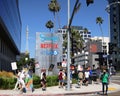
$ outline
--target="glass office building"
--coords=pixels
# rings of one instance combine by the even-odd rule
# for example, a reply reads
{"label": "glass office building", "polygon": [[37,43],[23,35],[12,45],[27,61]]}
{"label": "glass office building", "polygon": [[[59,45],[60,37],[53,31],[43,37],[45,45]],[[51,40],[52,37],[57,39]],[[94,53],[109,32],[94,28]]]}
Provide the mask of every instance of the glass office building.
{"label": "glass office building", "polygon": [[107,8],[108,10],[107,11],[109,12],[110,24],[110,43],[113,45],[112,54],[110,54],[110,58],[112,61],[112,65],[116,67],[115,68],[119,70],[120,68],[120,0],[108,0],[108,4]]}
{"label": "glass office building", "polygon": [[11,63],[12,62],[16,61],[16,55],[19,55],[20,54],[21,42],[21,21],[20,17],[19,8],[18,0],[0,0],[0,71],[6,70],[4,71],[10,71],[12,70]]}

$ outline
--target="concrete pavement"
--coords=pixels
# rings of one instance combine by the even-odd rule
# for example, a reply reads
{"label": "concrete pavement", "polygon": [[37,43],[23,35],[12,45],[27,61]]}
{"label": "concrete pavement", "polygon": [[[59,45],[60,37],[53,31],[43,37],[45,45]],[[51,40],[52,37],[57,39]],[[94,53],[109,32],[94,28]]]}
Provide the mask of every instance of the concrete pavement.
{"label": "concrete pavement", "polygon": [[[58,88],[58,86],[47,87],[46,91],[42,91],[42,90],[41,88],[35,89],[35,90],[34,92],[28,91],[26,93],[20,94],[20,91],[18,90],[0,90],[0,96],[60,96],[69,95],[67,96],[74,95],[89,94],[97,94],[95,93],[101,92],[102,88],[101,82],[100,84],[98,84],[92,83],[94,84],[90,84],[87,86],[83,86],[80,88],[76,88],[76,84],[73,84],[71,89],[70,90],[66,90],[65,86],[64,88]],[[120,85],[114,83],[110,83],[112,84],[109,84],[108,93],[119,91],[120,91]],[[89,95],[91,96],[93,95]]]}

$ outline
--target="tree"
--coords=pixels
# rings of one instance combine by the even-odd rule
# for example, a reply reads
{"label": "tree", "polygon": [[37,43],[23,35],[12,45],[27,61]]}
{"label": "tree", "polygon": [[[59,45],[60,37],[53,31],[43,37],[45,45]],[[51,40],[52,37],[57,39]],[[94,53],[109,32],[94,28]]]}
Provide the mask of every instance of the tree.
{"label": "tree", "polygon": [[[32,58],[29,57],[29,54],[21,54],[18,61],[17,61],[17,67],[18,69],[22,69],[23,67],[28,67],[29,69],[32,69],[34,73],[34,69],[35,69],[34,63],[35,64],[35,60]],[[28,66],[29,66],[29,67]]]}
{"label": "tree", "polygon": [[88,4],[94,3],[94,0],[86,0],[87,7],[88,6],[90,5]]}
{"label": "tree", "polygon": [[[73,48],[72,52],[72,56],[74,56],[74,53],[77,53],[82,51],[83,45],[83,41],[84,41],[80,35],[81,34],[77,31],[79,30],[73,29],[71,31],[71,41],[74,41],[70,43],[72,43],[71,46]],[[76,44],[75,45],[75,43],[76,43]]]}
{"label": "tree", "polygon": [[47,29],[48,27],[51,32],[51,28],[55,27],[54,26],[54,23],[50,20],[46,23],[45,27],[46,25]]}
{"label": "tree", "polygon": [[[78,30],[74,29],[71,29],[70,37],[71,41],[70,46],[71,44],[71,57],[74,57],[74,53],[77,53],[82,51],[83,46],[83,42],[84,42],[81,36],[80,37],[80,32],[79,34]],[[68,44],[67,39],[67,33],[63,35],[64,40],[63,45],[63,46],[65,49],[64,48],[63,53],[65,53],[67,48],[67,42]],[[76,44],[75,45],[75,43],[76,43]]]}
{"label": "tree", "polygon": [[[51,1],[48,5],[50,11],[53,12],[54,16],[54,23],[56,21],[55,18],[56,18],[56,14],[57,14],[59,26],[60,28],[60,22],[59,18],[58,13],[59,12],[61,8],[58,2],[56,1],[58,0],[51,0]],[[54,25],[54,27],[55,27],[55,26]]]}
{"label": "tree", "polygon": [[100,30],[102,34],[103,41],[104,43],[104,38],[102,28],[101,24],[102,24],[104,20],[100,17],[97,17],[96,20],[96,24],[99,24]]}

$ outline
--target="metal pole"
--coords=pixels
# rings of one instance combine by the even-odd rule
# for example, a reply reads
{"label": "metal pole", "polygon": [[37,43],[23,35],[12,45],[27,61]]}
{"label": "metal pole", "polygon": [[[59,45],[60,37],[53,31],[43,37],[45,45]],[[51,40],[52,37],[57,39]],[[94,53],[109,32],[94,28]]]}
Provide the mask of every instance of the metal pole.
{"label": "metal pole", "polygon": [[[70,32],[70,28],[68,28],[67,37],[68,37],[67,50],[67,90],[70,90],[70,34],[69,36]],[[68,25],[69,27],[70,17],[70,0],[68,0]]]}
{"label": "metal pole", "polygon": [[71,34],[70,30],[71,31],[70,27],[75,13],[79,8],[80,6],[79,0],[76,0],[76,2],[74,6],[74,7],[71,18],[70,17],[70,0],[68,0],[68,30],[67,35],[68,39],[67,50],[67,90],[70,90],[70,32]]}

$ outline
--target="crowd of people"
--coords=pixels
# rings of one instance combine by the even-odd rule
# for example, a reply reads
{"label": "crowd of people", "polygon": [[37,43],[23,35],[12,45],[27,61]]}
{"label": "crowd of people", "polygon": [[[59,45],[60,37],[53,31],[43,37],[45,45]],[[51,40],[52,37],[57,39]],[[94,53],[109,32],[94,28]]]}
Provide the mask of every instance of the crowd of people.
{"label": "crowd of people", "polygon": [[[82,66],[78,71],[77,69],[77,77],[76,79],[78,80],[78,84],[77,82],[79,88],[84,85],[87,86],[91,83],[92,85],[92,81],[95,81],[98,85],[101,81],[102,83],[102,90],[103,94],[107,94],[109,81],[109,77],[110,77],[107,71],[105,70],[100,70],[99,68],[92,70],[91,67],[88,67],[84,69]],[[20,90],[20,92],[24,92],[25,93],[29,90],[33,91],[32,92],[34,91],[33,84],[33,80],[32,73],[31,71],[27,69],[28,70],[22,69],[24,70],[19,71],[21,70],[17,70],[17,82],[16,82],[14,90]],[[67,83],[67,75],[68,75],[65,69],[61,70],[63,69],[61,69],[58,74],[59,88],[63,88]],[[46,90],[46,82],[47,84],[46,77],[46,73],[44,70],[42,73],[41,71],[41,76],[40,81],[43,92],[44,91]],[[73,74],[71,69],[69,76],[70,74],[70,85],[72,85],[72,82]],[[93,78],[93,71],[96,70],[96,77]]]}
{"label": "crowd of people", "polygon": [[22,93],[24,92],[25,93],[29,90],[31,90],[33,93],[34,89],[33,86],[33,82],[32,71],[27,69],[22,69],[24,70],[17,70],[17,76],[16,74],[17,81],[15,85],[14,90],[19,90],[21,94]]}
{"label": "crowd of people", "polygon": [[[77,75],[78,75],[76,79],[78,79],[77,88],[80,88],[82,86],[88,86],[88,84],[92,84],[93,81],[95,83],[98,84],[102,83],[102,90],[103,94],[107,94],[109,81],[109,76],[110,78],[109,72],[106,72],[108,71],[104,69],[104,70],[99,69],[101,68],[91,69],[92,68],[88,66],[88,67],[84,69],[82,66],[79,71],[78,69],[77,71]],[[58,74],[59,84],[59,88],[64,88],[62,87],[66,84],[67,78],[67,72],[64,70],[60,70]],[[73,78],[72,73],[72,71],[69,72],[71,72],[70,75],[70,79],[72,82],[72,76]],[[96,73],[96,75],[95,73],[93,77],[93,71],[97,72]],[[71,81],[70,83],[72,83]]]}

